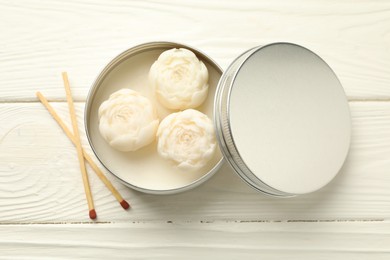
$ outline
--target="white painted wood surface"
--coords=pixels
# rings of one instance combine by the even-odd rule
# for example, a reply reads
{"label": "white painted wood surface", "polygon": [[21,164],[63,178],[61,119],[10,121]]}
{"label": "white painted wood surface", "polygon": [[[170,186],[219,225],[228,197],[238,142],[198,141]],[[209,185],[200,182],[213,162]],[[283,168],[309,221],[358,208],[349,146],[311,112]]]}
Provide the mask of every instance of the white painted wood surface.
{"label": "white painted wood surface", "polygon": [[0,259],[103,259],[233,259],[289,259],[293,260],[310,259],[345,259],[364,260],[368,259],[387,260],[390,253],[388,242],[390,238],[390,223],[342,222],[308,223],[265,222],[243,223],[229,222],[197,223],[177,223],[132,223],[88,225],[77,224],[68,226],[62,225],[31,225],[21,226],[15,225],[1,226],[0,249],[2,253]]}
{"label": "white painted wood surface", "polygon": [[[264,259],[390,259],[390,1],[261,1],[249,0],[219,1],[215,0],[189,1],[10,1],[0,0],[0,259],[181,259],[185,257],[189,259],[237,259],[241,258]],[[350,102],[353,124],[353,134],[350,154],[339,176],[328,186],[316,193],[290,199],[273,199],[257,193],[246,185],[226,166],[207,183],[189,192],[168,196],[152,196],[130,190],[108,175],[118,189],[133,206],[131,210],[125,212],[90,170],[90,177],[98,218],[94,224],[89,220],[75,148],[35,97],[35,91],[40,90],[50,99],[63,118],[69,119],[60,74],[64,70],[68,71],[73,92],[77,101],[76,107],[81,127],[83,120],[84,101],[90,86],[102,67],[114,56],[136,44],[153,40],[168,40],[182,42],[201,49],[212,57],[224,68],[240,53],[251,47],[277,41],[289,41],[301,44],[320,54],[333,68],[343,84]],[[84,131],[82,134],[84,147],[89,150]]]}

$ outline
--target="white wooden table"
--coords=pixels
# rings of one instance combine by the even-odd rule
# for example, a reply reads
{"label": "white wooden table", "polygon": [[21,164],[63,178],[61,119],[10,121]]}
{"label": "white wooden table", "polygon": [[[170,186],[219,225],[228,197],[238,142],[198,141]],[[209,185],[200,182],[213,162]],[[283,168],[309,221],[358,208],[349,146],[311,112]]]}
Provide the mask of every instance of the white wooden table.
{"label": "white wooden table", "polygon": [[[347,1],[261,1],[251,0],[219,1],[215,0],[169,1],[156,0],[150,1],[12,1],[0,0],[0,259],[287,259],[390,259],[390,2],[385,0]],[[48,97],[63,118],[70,122],[60,73],[67,70],[72,86],[84,147],[90,151],[82,125],[84,104],[89,87],[104,65],[120,52],[137,44],[155,40],[164,40],[182,42],[198,48],[211,56],[224,68],[239,54],[251,47],[278,41],[289,41],[303,45],[322,56],[336,72],[344,87],[350,103],[353,125],[351,150],[346,163],[338,177],[329,185],[315,193],[290,199],[276,199],[259,194],[246,185],[226,165],[208,182],[189,192],[168,196],[156,196],[139,193],[122,185],[110,175],[106,175],[132,205],[132,210],[124,211],[92,172],[90,179],[98,217],[93,223],[89,218],[75,149],[35,96],[37,89]]]}

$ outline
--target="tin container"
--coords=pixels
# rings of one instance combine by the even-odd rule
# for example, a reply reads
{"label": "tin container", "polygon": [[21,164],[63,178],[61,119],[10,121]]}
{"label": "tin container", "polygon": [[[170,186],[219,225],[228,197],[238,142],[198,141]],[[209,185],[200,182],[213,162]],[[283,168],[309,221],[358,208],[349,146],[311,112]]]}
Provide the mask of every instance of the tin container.
{"label": "tin container", "polygon": [[[106,168],[126,185],[140,191],[155,194],[171,194],[194,188],[208,179],[220,168],[224,157],[233,169],[245,182],[258,191],[270,195],[280,197],[288,197],[312,192],[321,188],[331,181],[340,170],[348,153],[351,133],[351,123],[348,103],[343,89],[336,75],[321,58],[306,48],[290,43],[275,43],[250,49],[235,59],[224,73],[214,61],[203,53],[187,45],[169,42],[153,42],[140,45],[125,51],[108,64],[94,83],[87,99],[85,113],[85,123],[88,139],[95,154]],[[199,109],[213,118],[220,150],[207,169],[200,173],[182,179],[186,174],[171,173],[164,163],[151,156],[153,145],[138,154],[130,154],[113,151],[100,137],[97,127],[97,108],[115,90],[124,87],[131,87],[149,96],[144,75],[161,52],[172,48],[187,48],[194,52],[207,66],[210,76],[210,92],[207,100]],[[163,117],[168,113],[161,107],[157,107]],[[123,82],[131,82],[137,85],[128,86]],[[155,164],[154,168],[144,166]]]}
{"label": "tin container", "polygon": [[207,67],[209,74],[209,93],[205,102],[197,109],[213,118],[214,96],[218,82],[222,74],[222,70],[213,60],[203,53],[187,45],[170,42],[151,42],[136,46],[125,51],[112,60],[101,72],[93,84],[86,100],[85,113],[85,125],[87,137],[93,151],[103,166],[124,184],[138,191],[153,194],[171,194],[185,191],[195,187],[206,181],[219,169],[223,162],[223,157],[219,149],[209,163],[199,171],[193,172],[182,172],[171,165],[165,160],[159,157],[157,153],[156,142],[135,152],[120,152],[113,149],[104,141],[99,132],[98,125],[98,109],[102,102],[108,99],[109,95],[122,88],[130,88],[139,92],[150,99],[156,106],[160,119],[175,111],[168,110],[159,104],[156,100],[148,85],[148,72],[153,63],[163,51],[174,48],[185,48],[191,50]]}

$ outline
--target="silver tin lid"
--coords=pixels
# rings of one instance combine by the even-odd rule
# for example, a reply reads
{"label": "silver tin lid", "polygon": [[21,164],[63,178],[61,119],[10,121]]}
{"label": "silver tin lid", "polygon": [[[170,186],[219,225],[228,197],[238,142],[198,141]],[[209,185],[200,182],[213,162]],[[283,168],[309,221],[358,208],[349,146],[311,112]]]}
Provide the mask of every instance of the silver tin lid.
{"label": "silver tin lid", "polygon": [[334,178],[342,166],[349,150],[351,131],[351,123],[348,103],[343,89],[336,75],[321,58],[306,48],[290,43],[275,43],[251,49],[239,56],[230,66],[220,79],[215,99],[214,114],[218,142],[226,159],[242,179],[257,190],[271,195],[284,197],[312,192],[323,187]]}

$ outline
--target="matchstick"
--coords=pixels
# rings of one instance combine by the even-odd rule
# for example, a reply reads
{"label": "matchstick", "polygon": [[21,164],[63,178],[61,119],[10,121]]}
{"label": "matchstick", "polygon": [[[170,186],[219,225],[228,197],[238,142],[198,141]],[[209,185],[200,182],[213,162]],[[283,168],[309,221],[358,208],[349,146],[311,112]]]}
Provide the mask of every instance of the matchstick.
{"label": "matchstick", "polygon": [[[128,209],[130,206],[126,200],[124,200],[120,193],[119,193],[109,180],[100,169],[93,160],[83,148],[83,153],[84,157],[96,174],[105,185],[111,192],[120,204],[124,209]],[[75,138],[74,136],[54,109],[43,95],[39,92],[35,93],[40,101],[49,112],[63,130],[70,140],[72,141],[75,146],[76,144]]]}
{"label": "matchstick", "polygon": [[77,151],[79,163],[83,181],[84,187],[85,192],[88,204],[89,212],[89,217],[92,219],[96,219],[97,215],[95,210],[91,191],[87,173],[86,171],[84,158],[83,155],[79,132],[77,124],[77,120],[74,107],[73,100],[71,94],[68,77],[66,72],[62,72],[62,76],[66,93],[67,100],[73,129],[73,133]]}

